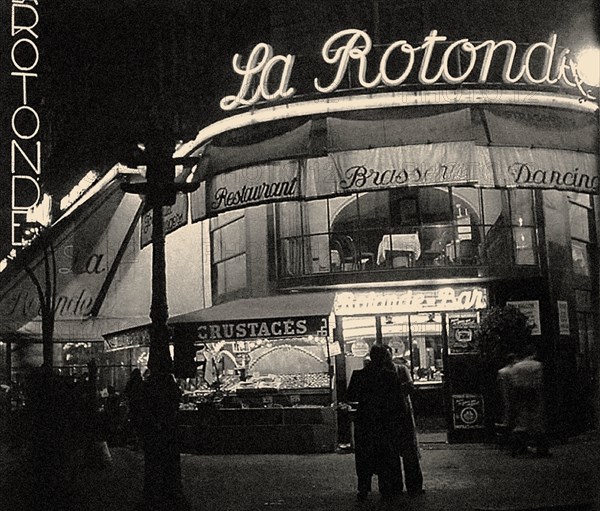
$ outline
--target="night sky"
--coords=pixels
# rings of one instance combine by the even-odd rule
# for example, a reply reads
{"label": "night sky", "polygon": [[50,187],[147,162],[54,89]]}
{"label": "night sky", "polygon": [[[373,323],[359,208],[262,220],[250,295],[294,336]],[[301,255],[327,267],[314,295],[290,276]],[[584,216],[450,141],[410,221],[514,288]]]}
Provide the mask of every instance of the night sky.
{"label": "night sky", "polygon": [[[135,141],[143,137],[148,112],[159,103],[173,120],[177,138],[185,141],[193,138],[199,129],[222,116],[218,106],[219,97],[236,92],[238,83],[231,70],[231,58],[236,51],[245,54],[259,41],[274,43],[276,52],[297,51],[296,45],[307,45],[294,32],[293,26],[311,23],[311,10],[322,11],[328,6],[331,19],[320,19],[326,30],[321,40],[310,41],[319,49],[326,37],[341,28],[369,28],[373,0],[310,0],[293,2],[281,0],[174,0],[164,1],[118,0],[110,1],[40,0],[37,10],[39,14],[39,64],[35,70],[39,76],[31,84],[29,104],[39,112],[42,149],[42,182],[45,190],[60,198],[89,170],[105,171],[124,156]],[[393,2],[395,11],[386,13],[384,0],[380,1],[382,39],[413,38],[417,40],[435,28],[451,38],[510,38],[522,42],[546,40],[551,31],[557,31],[562,43],[573,48],[597,44],[595,28],[598,19],[594,0],[506,0],[502,1],[430,0],[426,2]],[[10,0],[0,0],[0,87],[2,102],[0,133],[0,187],[3,208],[0,212],[0,258],[9,250],[11,116],[20,103],[20,82],[12,77],[11,48],[17,38],[11,35]],[[291,28],[282,27],[279,21],[287,5],[298,13]]]}

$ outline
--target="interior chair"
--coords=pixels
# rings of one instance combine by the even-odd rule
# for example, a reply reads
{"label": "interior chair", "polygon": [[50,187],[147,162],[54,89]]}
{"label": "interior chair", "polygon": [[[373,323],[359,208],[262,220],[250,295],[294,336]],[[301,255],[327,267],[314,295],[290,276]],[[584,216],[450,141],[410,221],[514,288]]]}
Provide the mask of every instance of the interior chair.
{"label": "interior chair", "polygon": [[331,271],[340,271],[343,267],[343,248],[340,240],[333,236],[330,240],[330,253],[331,267]]}
{"label": "interior chair", "polygon": [[476,245],[473,240],[461,240],[460,243],[457,243],[457,252],[456,263],[462,265],[477,264],[478,260],[478,250]]}
{"label": "interior chair", "polygon": [[414,253],[409,251],[385,250],[386,261],[390,262],[392,268],[409,267],[414,267]]}
{"label": "interior chair", "polygon": [[358,260],[358,255],[356,247],[351,237],[347,235],[336,235],[332,237],[331,244],[331,249],[339,252],[340,260],[340,269],[343,270],[348,271],[356,269]]}

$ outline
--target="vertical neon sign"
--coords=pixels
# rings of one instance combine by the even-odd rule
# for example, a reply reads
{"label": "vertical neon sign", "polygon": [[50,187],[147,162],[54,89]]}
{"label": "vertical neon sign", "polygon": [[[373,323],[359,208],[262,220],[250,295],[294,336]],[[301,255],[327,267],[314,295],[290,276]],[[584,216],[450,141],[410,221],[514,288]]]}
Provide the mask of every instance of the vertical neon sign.
{"label": "vertical neon sign", "polygon": [[24,232],[28,212],[39,203],[42,196],[39,180],[41,173],[40,115],[34,107],[32,85],[38,77],[39,56],[38,43],[39,36],[37,28],[39,21],[38,0],[12,0],[11,11],[11,77],[15,78],[18,102],[12,107],[10,155],[11,189],[11,241],[13,246],[25,246]]}

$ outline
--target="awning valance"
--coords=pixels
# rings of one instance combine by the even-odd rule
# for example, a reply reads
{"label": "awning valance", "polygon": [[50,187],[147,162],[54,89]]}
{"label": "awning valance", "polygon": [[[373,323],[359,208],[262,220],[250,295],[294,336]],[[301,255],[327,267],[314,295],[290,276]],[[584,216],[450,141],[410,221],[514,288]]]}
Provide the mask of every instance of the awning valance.
{"label": "awning valance", "polygon": [[471,121],[471,111],[468,107],[463,109],[434,115],[430,111],[428,116],[414,117],[400,116],[398,112],[394,118],[389,116],[372,119],[351,119],[332,117],[327,119],[327,152],[346,151],[350,150],[399,146],[445,142],[452,142],[473,140],[477,138],[476,130]]}
{"label": "awning valance", "polygon": [[175,338],[181,332],[192,332],[200,340],[210,340],[289,337],[308,335],[327,336],[329,331],[328,317],[332,314],[335,293],[303,293],[236,300],[172,318],[169,322],[173,327]]}

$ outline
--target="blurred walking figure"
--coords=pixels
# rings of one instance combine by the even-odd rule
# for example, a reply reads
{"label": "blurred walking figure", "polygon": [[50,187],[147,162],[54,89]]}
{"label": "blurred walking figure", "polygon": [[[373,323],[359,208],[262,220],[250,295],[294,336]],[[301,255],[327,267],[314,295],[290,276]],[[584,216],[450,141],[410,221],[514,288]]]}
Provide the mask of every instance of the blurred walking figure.
{"label": "blurred walking figure", "polygon": [[510,434],[509,423],[509,410],[510,372],[517,359],[515,353],[509,353],[506,357],[506,365],[497,371],[496,386],[496,399],[498,404],[495,425],[500,442],[504,445],[508,442]]}
{"label": "blurred walking figure", "polygon": [[357,403],[357,413],[355,423],[355,460],[358,483],[358,499],[363,501],[371,490],[372,475],[377,473],[379,490],[383,499],[388,500],[401,493],[403,488],[399,446],[399,432],[407,419],[407,412],[400,379],[395,369],[389,362],[389,355],[385,346],[374,344],[370,351],[370,363],[362,369],[353,371],[348,388],[348,401]]}
{"label": "blurred walking figure", "polygon": [[549,447],[546,428],[545,408],[543,394],[543,368],[542,363],[535,359],[536,354],[534,346],[528,346],[524,352],[524,356],[508,370],[509,389],[508,394],[508,419],[511,432],[510,441],[511,452],[513,456],[526,453],[530,444],[535,446],[537,454],[541,456],[549,456]]}

